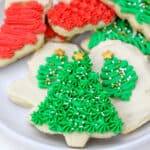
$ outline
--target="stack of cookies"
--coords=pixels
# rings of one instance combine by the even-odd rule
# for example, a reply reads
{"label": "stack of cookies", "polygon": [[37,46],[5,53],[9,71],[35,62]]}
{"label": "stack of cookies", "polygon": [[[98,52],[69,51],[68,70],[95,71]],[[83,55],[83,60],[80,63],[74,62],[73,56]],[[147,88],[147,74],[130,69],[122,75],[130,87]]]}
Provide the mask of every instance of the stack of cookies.
{"label": "stack of cookies", "polygon": [[[28,119],[29,123],[41,131],[47,134],[62,134],[65,138],[67,145],[73,147],[84,147],[90,138],[98,138],[105,139],[110,138],[119,134],[128,134],[134,131],[149,121],[150,119],[150,63],[148,58],[150,54],[150,4],[149,0],[124,0],[126,1],[117,0],[60,0],[55,4],[49,0],[6,0],[5,11],[5,19],[0,31],[0,67],[6,66],[31,53],[36,52],[28,63],[29,72],[26,78],[14,81],[10,86],[8,90],[8,95],[11,100],[17,104],[31,109]],[[91,31],[88,37],[80,41],[80,45],[73,44],[73,39],[85,33],[87,31]]]}

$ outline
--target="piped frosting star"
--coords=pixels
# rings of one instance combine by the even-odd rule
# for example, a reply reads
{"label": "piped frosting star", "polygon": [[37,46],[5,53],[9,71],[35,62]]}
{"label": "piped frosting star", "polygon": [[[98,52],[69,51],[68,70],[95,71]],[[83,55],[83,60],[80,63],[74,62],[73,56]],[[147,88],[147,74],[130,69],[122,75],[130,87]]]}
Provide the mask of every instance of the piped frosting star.
{"label": "piped frosting star", "polygon": [[54,53],[56,54],[54,55],[63,56],[65,55],[65,51],[61,49],[57,49],[57,51],[56,49]]}
{"label": "piped frosting star", "polygon": [[75,60],[82,60],[84,57],[84,53],[82,52],[78,52],[74,54],[74,56]]}
{"label": "piped frosting star", "polygon": [[102,54],[103,58],[106,59],[111,59],[113,57],[113,53],[110,51],[108,50]]}

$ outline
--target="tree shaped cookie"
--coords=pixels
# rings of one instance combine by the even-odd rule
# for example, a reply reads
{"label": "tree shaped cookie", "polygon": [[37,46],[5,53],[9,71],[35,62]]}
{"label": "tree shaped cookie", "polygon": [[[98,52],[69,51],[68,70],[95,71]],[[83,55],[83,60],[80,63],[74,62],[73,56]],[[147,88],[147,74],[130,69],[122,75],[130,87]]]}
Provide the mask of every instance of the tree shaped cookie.
{"label": "tree shaped cookie", "polygon": [[[104,60],[101,54],[107,50],[114,52],[114,56],[121,60],[127,60],[129,64],[133,66],[138,78],[136,86],[132,92],[129,102],[125,102],[121,100],[117,100],[112,97],[111,100],[124,124],[123,125],[123,129],[121,134],[127,134],[132,132],[150,120],[149,115],[150,117],[150,92],[149,94],[150,88],[149,84],[150,80],[149,63],[141,53],[137,49],[137,48],[131,45],[123,43],[119,41],[106,41],[93,48],[89,55],[92,63],[93,64],[92,69],[95,72],[100,72],[104,64]],[[73,52],[78,50],[77,46],[72,44],[68,44],[54,43],[50,42],[45,45],[41,50],[36,53],[28,63],[29,67],[29,76],[25,79],[14,81],[10,86],[8,92],[10,99],[16,103],[20,105],[30,106],[32,108],[36,108],[34,111],[37,111],[37,106],[41,101],[43,101],[47,94],[47,89],[43,89],[39,88],[36,76],[37,76],[38,72],[39,66],[44,65],[45,67],[48,63],[44,60],[48,57],[52,57],[56,49],[61,49],[65,51],[65,55],[68,56],[68,60],[70,63]],[[73,146],[77,145],[84,146],[89,136],[85,133],[80,134],[78,133],[71,134],[65,133],[64,135],[66,138],[68,143]],[[99,134],[95,133],[92,137],[99,138],[109,138],[115,135],[112,133]],[[48,126],[42,125],[44,126],[36,126],[39,130],[45,133],[54,134],[54,132],[50,132]],[[78,143],[72,143],[72,137],[74,137],[75,135],[77,140],[79,136],[82,140],[74,141]],[[83,54],[77,54],[75,58],[79,59],[83,58]],[[125,137],[120,136],[120,140],[124,140]],[[70,90],[72,86],[68,89]],[[81,89],[84,90],[84,88]]]}
{"label": "tree shaped cookie", "polygon": [[133,28],[134,29],[138,31],[143,33],[148,40],[150,40],[150,33],[149,35],[150,29],[150,5],[149,0],[102,0],[103,2],[109,6],[110,6],[110,8],[114,9],[117,14],[120,18],[128,20]]}
{"label": "tree shaped cookie", "polygon": [[[49,84],[46,98],[39,105],[36,109],[38,109],[31,114],[31,120],[33,125],[43,127],[44,124],[49,129],[49,133],[54,132],[55,134],[59,133],[65,135],[65,137],[68,145],[78,147],[83,146],[87,141],[90,136],[92,137],[96,132],[98,137],[105,133],[111,132],[117,134],[122,131],[122,126],[123,124],[121,120],[118,116],[117,110],[113,106],[108,96],[107,92],[105,92],[100,83],[99,78],[99,74],[92,71],[91,64],[89,57],[85,52],[80,51],[76,51],[73,56],[74,61],[70,62],[65,61],[64,64],[63,69],[58,71],[56,76],[55,81],[53,81]],[[87,138],[84,139],[83,145],[78,145],[78,141],[83,140],[82,133],[87,134]],[[80,134],[77,138],[74,133]],[[57,56],[59,55],[55,53],[52,57]],[[69,142],[71,136],[72,136],[72,142]],[[70,134],[70,137],[64,134]],[[56,70],[59,67],[55,66]],[[62,58],[67,56],[63,55]]]}
{"label": "tree shaped cookie", "polygon": [[150,41],[148,41],[144,35],[138,32],[135,33],[128,22],[129,21],[120,20],[122,19],[117,18],[112,24],[108,26],[98,30],[92,34],[89,40],[88,47],[90,49],[91,49],[96,46],[102,42],[106,40],[119,40],[123,42],[131,44],[137,47],[142,53],[146,55],[150,55]]}
{"label": "tree shaped cookie", "polygon": [[50,56],[52,57],[47,57],[46,59],[46,63],[45,65],[41,65],[39,68],[37,77],[38,81],[38,84],[40,88],[48,88],[50,83],[56,81],[57,77],[57,76],[62,69],[63,71],[64,63],[68,61],[68,57],[65,55],[65,51],[60,49],[56,49],[58,50],[55,50],[54,55]]}
{"label": "tree shaped cookie", "polygon": [[86,0],[82,1],[78,0],[73,0],[68,3],[60,2],[50,9],[47,13],[48,18],[49,22],[54,30],[56,32],[63,36],[72,37],[77,34],[87,31],[103,27],[109,24],[114,20],[115,16],[115,15],[114,11],[100,1],[98,0]]}
{"label": "tree shaped cookie", "polygon": [[[149,62],[146,57],[137,50],[137,48],[131,45],[118,41],[108,41],[102,42],[91,50],[90,55],[93,65],[93,70],[102,74],[105,71],[104,73],[107,73],[106,69],[102,71],[102,69],[106,61],[103,57],[102,54],[108,50],[112,52],[117,59],[116,61],[118,61],[118,59],[122,61],[123,60],[127,61],[129,65],[134,67],[130,67],[131,70],[127,73],[126,74],[128,77],[128,73],[133,75],[131,75],[130,79],[133,79],[133,82],[126,82],[128,86],[124,88],[125,92],[130,86],[134,88],[134,84],[137,75],[138,79],[136,82],[135,87],[130,94],[129,102],[122,101],[120,100],[116,100],[117,97],[112,98],[114,106],[116,107],[120,115],[124,122],[124,126],[123,133],[125,134],[130,132],[134,130],[150,120],[150,100],[149,102],[150,96],[150,77],[149,79],[150,73],[150,66]],[[112,65],[113,73],[107,72],[112,75],[109,76],[113,78],[109,81],[107,85],[109,86],[112,81],[116,79],[120,82],[120,81],[117,74],[114,68],[115,62],[112,64],[111,58],[108,63]],[[126,66],[126,63],[122,64]],[[119,75],[122,75],[121,71]],[[102,75],[103,79],[102,82],[104,81],[103,77]],[[118,71],[122,68],[118,67],[120,68]],[[113,91],[113,87],[112,85],[112,89]],[[114,77],[111,76],[114,75]],[[122,78],[121,81],[122,83]]]}

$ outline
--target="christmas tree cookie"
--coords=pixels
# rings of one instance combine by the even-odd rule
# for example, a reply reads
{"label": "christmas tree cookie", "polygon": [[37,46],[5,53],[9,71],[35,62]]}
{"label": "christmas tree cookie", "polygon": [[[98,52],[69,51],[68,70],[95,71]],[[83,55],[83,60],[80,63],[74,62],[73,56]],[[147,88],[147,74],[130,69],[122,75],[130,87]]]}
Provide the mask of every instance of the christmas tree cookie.
{"label": "christmas tree cookie", "polygon": [[6,1],[6,7],[5,13],[6,17],[5,18],[4,23],[1,27],[0,34],[0,67],[2,67],[9,64],[14,62],[17,60],[38,49],[43,45],[44,41],[44,33],[46,28],[44,22],[44,16],[43,18],[44,12],[45,4],[40,1],[41,3],[34,1],[30,1],[24,2],[26,1],[21,1],[17,2],[13,1],[13,3],[8,3],[12,1]]}
{"label": "christmas tree cookie", "polygon": [[149,35],[150,29],[150,4],[149,0],[102,0],[103,2],[109,6],[110,6],[110,8],[114,9],[117,14],[120,18],[128,20],[133,28],[134,29],[140,32],[142,32],[147,39],[150,40],[150,33]]}
{"label": "christmas tree cookie", "polygon": [[132,90],[135,88],[136,84],[136,82],[138,78],[135,71],[134,70],[133,66],[129,65],[127,60],[121,60],[114,56],[113,57],[113,53],[111,51],[107,51],[103,53],[103,57],[105,61],[103,67],[102,66],[100,77],[102,81],[102,85],[105,91],[107,91],[111,97],[116,98],[123,99],[121,100],[127,101],[129,100],[132,94]]}
{"label": "christmas tree cookie", "polygon": [[89,38],[88,48],[91,49],[96,46],[100,43],[106,40],[119,40],[126,43],[131,44],[138,48],[142,53],[146,55],[150,55],[150,41],[147,40],[144,35],[138,32],[135,33],[128,22],[126,21],[120,20],[122,19],[117,18],[112,24],[108,26],[98,30],[91,35],[90,40]]}
{"label": "christmas tree cookie", "polygon": [[65,51],[60,49],[57,49],[51,57],[47,57],[46,59],[46,63],[45,65],[41,65],[39,68],[37,78],[39,82],[38,83],[39,87],[44,89],[45,87],[45,89],[49,87],[49,83],[50,85],[52,81],[53,82],[57,80],[57,75],[63,70],[64,66],[64,64],[68,61],[68,57],[65,55]]}
{"label": "christmas tree cookie", "polygon": [[[66,141],[69,146],[78,147],[83,147],[87,142],[89,137],[95,137],[95,133],[97,138],[102,138],[104,133],[116,134],[120,133],[122,130],[123,123],[119,117],[117,111],[113,106],[109,98],[108,94],[103,88],[99,80],[99,74],[92,71],[92,65],[90,61],[89,57],[85,52],[81,51],[75,51],[73,57],[73,61],[64,61],[63,65],[63,69],[59,70],[57,66],[54,66],[56,75],[54,80],[48,84],[48,90],[46,98],[38,105],[37,110],[33,111],[31,115],[31,120],[32,124],[40,128],[41,130],[47,128],[49,133],[53,132],[53,134],[64,134]],[[66,60],[67,56],[63,53],[63,54],[56,53],[50,58],[56,60],[60,57],[62,59]],[[88,136],[85,138],[81,137],[83,133]],[[82,143],[78,142],[82,140]],[[37,78],[40,80],[42,78]],[[72,138],[71,140],[70,135]],[[48,78],[51,79],[51,77]]]}
{"label": "christmas tree cookie", "polygon": [[64,2],[60,2],[50,9],[48,10],[47,14],[49,22],[52,26],[55,32],[66,37],[72,37],[77,34],[83,33],[83,32],[92,30],[103,27],[109,24],[114,20],[115,16],[115,15],[114,11],[107,6],[105,4],[98,0],[86,0],[82,1],[78,0],[74,0],[70,1],[67,1],[67,3],[63,1]]}
{"label": "christmas tree cookie", "polygon": [[[82,69],[77,69],[77,72],[73,72],[72,76],[64,73],[58,60],[57,67],[61,67],[57,70],[51,67],[52,74],[47,71],[52,64],[48,62],[55,62],[55,60],[65,56],[65,61],[63,68],[70,68],[72,69],[71,65],[79,66],[77,62],[82,60],[86,55],[82,53],[73,53],[79,49],[76,45],[71,44],[51,43],[47,43],[41,50],[36,53],[28,63],[29,69],[29,75],[25,79],[14,81],[10,86],[8,92],[10,99],[19,105],[28,106],[33,109],[33,112],[38,112],[39,105],[41,109],[42,102],[45,109],[45,99],[48,103],[53,101],[45,95],[52,94],[53,96],[53,90],[48,89],[48,86],[53,86],[56,90],[57,93],[60,89],[56,87],[63,86],[64,88],[63,90],[71,91],[72,88],[79,83],[85,74],[83,68],[89,73],[92,67],[92,78],[97,79],[97,75],[101,83],[103,82],[99,75],[102,74],[102,69],[105,63],[106,59],[103,58],[102,54],[108,50],[112,52],[116,58],[122,61],[124,60],[128,62],[128,66],[133,66],[133,69],[130,73],[135,71],[138,78],[135,84],[135,88],[131,90],[131,94],[128,102],[124,101],[120,98],[117,99],[112,97],[107,99],[111,99],[111,102],[122,120],[123,124],[123,129],[121,134],[127,134],[137,129],[150,120],[149,115],[150,117],[150,92],[149,94],[150,88],[150,80],[149,63],[145,58],[134,46],[117,41],[105,41],[98,45],[97,47],[93,48],[90,54],[90,59],[86,59],[86,63],[82,63]],[[86,142],[89,137],[85,132],[81,134],[81,133],[74,132],[73,134],[67,133],[63,133],[66,139],[68,144],[72,146],[84,146]],[[92,137],[106,138],[110,138],[116,134],[109,132],[104,134],[94,133]],[[56,134],[56,132],[51,132],[47,125],[42,126],[38,125],[36,127],[41,131],[45,133],[52,134]],[[77,92],[81,95],[81,99],[84,95],[84,91],[87,87],[83,85],[88,82],[85,79],[84,82],[81,84],[82,88],[76,88]],[[109,95],[104,92],[104,88],[102,84],[99,86],[94,87],[94,88],[100,89],[102,95],[103,91],[106,99]],[[68,78],[71,82],[69,82],[69,88],[66,83],[66,85],[54,84],[57,82],[62,82],[62,75],[64,77],[63,81],[68,82]],[[90,80],[92,86],[95,81],[97,86],[98,84],[97,80]],[[78,140],[73,143],[72,138],[75,137],[82,140]],[[65,99],[66,103],[63,108],[67,108],[67,103],[71,103]],[[81,79],[76,82],[76,78],[72,77],[74,75]],[[46,67],[41,73],[40,66]],[[99,106],[105,108],[105,103]],[[58,78],[58,73],[60,80],[55,81],[57,77]],[[57,103],[57,99],[53,104],[53,106]],[[93,112],[94,107],[91,111],[89,108],[89,112]],[[71,130],[71,128],[64,128],[67,130]],[[46,76],[45,72],[48,72],[48,76]],[[57,55],[59,54],[59,57],[53,57]],[[74,56],[72,62],[71,60],[72,56]],[[88,60],[92,59],[90,64]],[[89,65],[85,68],[87,62]],[[93,91],[88,89],[89,93]],[[61,108],[62,113],[64,116],[64,110],[63,112]],[[73,105],[78,107],[78,104]],[[74,113],[74,110],[69,112]],[[69,77],[65,80],[67,75]],[[65,91],[64,95],[68,93]],[[45,115],[50,114],[46,112]],[[74,86],[70,86],[72,83]],[[47,93],[47,89],[50,92]],[[69,108],[72,105],[68,105]],[[59,114],[58,117],[62,117]],[[62,129],[61,127],[56,129]],[[46,66],[49,64],[48,68]],[[89,104],[93,103],[91,101]],[[84,106],[87,108],[87,105]],[[122,140],[122,137],[119,138]],[[93,66],[91,66],[92,62]],[[83,76],[81,74],[82,71]]]}
{"label": "christmas tree cookie", "polygon": [[[109,41],[102,42],[92,49],[90,53],[90,57],[92,61],[93,65],[93,71],[101,73],[100,79],[104,88],[108,91],[110,91],[112,101],[115,107],[118,111],[120,116],[123,120],[124,124],[123,133],[126,134],[136,129],[144,124],[150,120],[150,80],[149,76],[150,76],[149,62],[146,57],[137,50],[137,48],[131,45],[118,41],[109,40]],[[108,56],[103,55],[107,51],[113,52],[108,54]],[[112,84],[113,82],[116,83],[119,82],[118,84]],[[124,101],[128,99],[128,102]]]}

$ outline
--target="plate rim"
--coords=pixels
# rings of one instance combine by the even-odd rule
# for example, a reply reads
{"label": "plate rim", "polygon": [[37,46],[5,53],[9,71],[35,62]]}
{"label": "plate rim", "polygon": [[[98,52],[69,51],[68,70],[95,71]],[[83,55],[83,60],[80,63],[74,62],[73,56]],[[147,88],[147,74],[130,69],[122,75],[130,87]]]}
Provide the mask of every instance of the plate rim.
{"label": "plate rim", "polygon": [[[24,143],[28,143],[30,145],[35,147],[36,148],[40,149],[49,150],[51,148],[55,149],[58,148],[56,149],[66,150],[66,148],[72,148],[67,146],[67,145],[64,147],[57,147],[53,145],[49,145],[41,143],[40,143],[37,141],[27,137],[21,134],[16,132],[7,126],[0,120],[0,130],[3,130],[4,134],[9,135],[9,138],[13,138],[15,141],[19,141],[24,144]],[[131,148],[129,147],[133,146],[138,143],[138,144],[142,142],[147,140],[149,138],[150,140],[150,134],[146,134],[146,136],[141,137],[143,138],[138,138],[133,141],[129,141],[128,143],[125,143],[121,145],[115,146],[112,147],[114,148],[102,148],[105,150],[111,150],[113,149],[118,150],[124,148]],[[99,150],[101,149],[100,147]],[[85,148],[87,148],[86,146]],[[65,140],[64,141],[65,143]]]}

